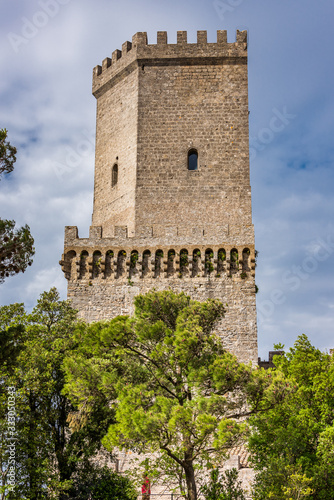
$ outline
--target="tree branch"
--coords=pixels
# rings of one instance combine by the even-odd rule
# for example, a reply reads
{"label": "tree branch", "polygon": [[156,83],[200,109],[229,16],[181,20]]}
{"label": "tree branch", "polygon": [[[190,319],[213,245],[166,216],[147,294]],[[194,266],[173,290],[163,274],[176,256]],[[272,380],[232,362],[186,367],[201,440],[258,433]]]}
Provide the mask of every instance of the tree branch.
{"label": "tree branch", "polygon": [[174,460],[184,469],[184,464],[182,460],[180,459],[175,455],[171,452],[169,448],[167,448],[167,445],[159,444],[161,445],[159,445],[161,449],[167,452],[168,456]]}

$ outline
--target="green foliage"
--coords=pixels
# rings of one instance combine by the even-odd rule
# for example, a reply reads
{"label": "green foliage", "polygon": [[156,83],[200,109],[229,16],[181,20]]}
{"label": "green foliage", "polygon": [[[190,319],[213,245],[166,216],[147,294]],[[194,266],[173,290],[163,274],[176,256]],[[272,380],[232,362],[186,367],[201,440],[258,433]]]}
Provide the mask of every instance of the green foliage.
{"label": "green foliage", "polygon": [[4,173],[8,173],[12,172],[14,168],[14,164],[16,160],[16,155],[17,151],[15,147],[11,146],[7,139],[7,129],[0,129],[0,177]]}
{"label": "green foliage", "polygon": [[[14,499],[71,498],[74,493],[72,482],[79,472],[90,468],[89,460],[100,446],[100,439],[112,420],[112,412],[106,404],[106,400],[96,398],[90,410],[71,433],[70,425],[76,421],[77,409],[63,393],[64,381],[63,359],[78,347],[72,337],[76,323],[76,314],[67,301],[60,301],[56,288],[42,294],[31,314],[26,314],[23,304],[16,304],[0,308],[0,337],[1,351],[0,376],[2,383],[0,387],[1,408],[0,413],[0,455],[1,469],[4,473],[8,468],[8,447],[5,442],[9,431],[6,421],[7,412],[6,403],[8,396],[7,388],[11,387],[15,388],[15,402],[17,439],[16,444],[16,489],[3,498]],[[6,490],[6,478],[3,474],[1,488]]]}
{"label": "green foliage", "polygon": [[13,304],[8,306],[4,306],[0,308],[0,367],[1,365],[0,373],[12,373],[15,368],[17,356],[18,356],[22,349],[25,332],[24,326],[26,322],[26,315],[24,307],[24,304]]}
{"label": "green foliage", "polygon": [[[334,404],[334,367],[333,358],[312,346],[305,335],[301,335],[292,348],[284,356],[274,356],[274,362],[277,368],[276,373],[280,373],[291,389],[281,404],[274,407],[266,413],[260,413],[252,417],[251,421],[253,432],[249,443],[255,469],[259,471],[257,476],[255,490],[255,499],[280,498],[302,498],[308,496],[315,500],[325,500],[330,498],[329,493],[334,491],[334,430],[333,426]],[[268,370],[268,377],[275,373]]]}
{"label": "green foliage", "polygon": [[312,479],[307,477],[306,474],[302,474],[295,468],[297,467],[289,466],[287,468],[287,485],[282,485],[283,498],[287,500],[297,500],[311,496],[315,491],[309,486],[312,482]]}
{"label": "green foliage", "polygon": [[205,268],[210,275],[214,270],[214,267],[211,261],[209,260],[208,259],[205,263]]}
{"label": "green foliage", "polygon": [[196,262],[201,258],[201,253],[198,249],[197,251],[194,251],[193,256],[193,261]]}
{"label": "green foliage", "polygon": [[183,268],[187,267],[189,263],[188,260],[188,252],[186,251],[181,251],[180,256],[180,267]]}
{"label": "green foliage", "polygon": [[224,459],[227,449],[239,442],[247,431],[247,425],[243,418],[250,410],[246,410],[245,404],[247,394],[254,410],[266,408],[260,401],[269,392],[270,406],[279,398],[280,391],[270,391],[273,379],[258,378],[258,372],[238,362],[234,356],[223,349],[221,340],[214,332],[215,324],[224,314],[224,307],[219,300],[208,300],[202,303],[193,301],[183,293],[178,295],[170,291],[148,293],[135,297],[135,313],[133,318],[119,317],[107,322],[99,322],[88,325],[79,325],[76,335],[78,345],[77,354],[66,361],[68,377],[67,391],[78,404],[87,408],[98,392],[104,394],[114,408],[116,421],[109,428],[102,443],[111,451],[114,446],[140,452],[158,452],[157,459],[150,464],[150,474],[158,474],[162,464],[168,460],[174,464],[174,476],[183,492],[186,483],[188,499],[196,499],[197,477],[202,467],[210,467]]}
{"label": "green foliage", "polygon": [[236,263],[238,263],[238,251],[236,250],[232,250],[231,253],[231,262]]}
{"label": "green foliage", "polygon": [[257,250],[255,250],[255,269],[257,266],[257,262],[259,254],[259,251]]}
{"label": "green foliage", "polygon": [[236,468],[228,470],[219,474],[219,469],[213,469],[210,474],[210,479],[209,483],[202,486],[201,491],[203,495],[205,500],[246,500],[246,498],[243,490],[241,487],[241,483],[238,479],[238,472]]}
{"label": "green foliage", "polygon": [[130,262],[130,266],[132,269],[136,267],[136,263],[137,263],[139,257],[138,252],[135,252],[135,251],[131,253]]}
{"label": "green foliage", "polygon": [[161,260],[163,257],[163,251],[161,250],[157,250],[155,256],[155,269],[160,271],[161,265]]}
{"label": "green foliage", "polygon": [[218,260],[222,262],[226,260],[226,253],[224,249],[222,249],[218,251]]}
{"label": "green foliage", "polygon": [[129,479],[115,472],[111,471],[106,467],[97,468],[92,466],[89,471],[85,471],[85,475],[81,474],[76,480],[74,485],[75,493],[75,500],[87,500],[91,499],[98,500],[137,500],[137,493],[135,488]]}
{"label": "green foliage", "polygon": [[[35,252],[34,246],[34,240],[31,235],[29,226],[27,225],[15,230],[15,221],[11,220],[0,219],[0,283],[4,281],[7,277],[12,276],[21,272],[25,272],[26,268],[32,264],[32,258]],[[13,171],[16,158],[16,148],[10,145],[7,139],[7,129],[0,129],[0,178],[3,173],[9,173]]]}
{"label": "green foliage", "polygon": [[32,263],[32,257],[35,253],[34,244],[34,240],[31,236],[29,226],[27,225],[18,229],[15,229],[15,221],[11,220],[4,220],[0,219],[0,283],[4,281],[7,277],[14,275],[20,272],[24,272]]}
{"label": "green foliage", "polygon": [[173,260],[175,256],[175,251],[173,250],[169,250],[168,255],[168,257],[169,261],[173,261]]}
{"label": "green foliage", "polygon": [[205,257],[205,268],[207,273],[210,274],[214,271],[214,267],[211,259],[213,259],[213,252],[206,252]]}

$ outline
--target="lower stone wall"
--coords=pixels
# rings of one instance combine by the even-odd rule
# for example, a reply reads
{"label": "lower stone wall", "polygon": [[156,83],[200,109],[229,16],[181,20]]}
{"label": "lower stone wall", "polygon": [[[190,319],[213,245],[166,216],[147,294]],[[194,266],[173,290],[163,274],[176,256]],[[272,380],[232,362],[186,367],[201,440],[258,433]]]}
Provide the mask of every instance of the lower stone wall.
{"label": "lower stone wall", "polygon": [[255,286],[254,279],[251,275],[246,279],[242,279],[239,274],[217,278],[213,277],[177,278],[173,279],[155,278],[141,278],[106,280],[101,277],[93,280],[85,279],[68,280],[68,297],[72,302],[73,307],[79,311],[79,317],[89,322],[113,318],[118,315],[132,315],[134,311],[133,301],[135,296],[139,294],[144,294],[154,289],[158,291],[171,289],[176,293],[184,292],[195,300],[204,301],[209,298],[221,299],[226,308],[225,317],[216,325],[216,333],[220,335],[224,346],[237,356],[239,360],[246,363],[250,361],[255,365],[258,361]]}
{"label": "lower stone wall", "polygon": [[[116,447],[113,451],[113,460],[110,459],[110,454],[101,451],[94,461],[101,466],[105,465],[116,472],[122,475],[128,475],[129,471],[140,470],[139,464],[147,458],[153,458],[158,456],[158,454],[139,454],[132,451],[118,450]],[[248,460],[249,454],[242,444],[237,451],[240,454],[234,454],[236,449],[231,449],[227,459],[219,467],[219,472],[225,472],[226,470],[235,469],[238,471],[238,478],[247,500],[252,500],[252,496],[251,492],[255,476],[254,468],[249,467]],[[180,493],[178,484],[170,478],[165,476],[161,476],[151,481],[151,500],[180,500],[184,498]],[[196,479],[198,487],[209,480],[209,471],[196,471]],[[138,498],[141,498],[140,487],[138,493]]]}

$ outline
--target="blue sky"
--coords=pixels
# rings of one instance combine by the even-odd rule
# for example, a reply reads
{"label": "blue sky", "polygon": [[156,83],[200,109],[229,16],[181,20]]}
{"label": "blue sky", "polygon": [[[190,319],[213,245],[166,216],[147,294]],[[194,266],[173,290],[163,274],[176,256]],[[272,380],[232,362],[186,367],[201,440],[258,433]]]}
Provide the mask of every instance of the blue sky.
{"label": "blue sky", "polygon": [[64,225],[78,225],[80,236],[87,236],[91,218],[93,194],[95,101],[91,93],[92,69],[138,31],[148,31],[149,43],[155,43],[157,30],[167,30],[169,42],[176,42],[176,30],[188,30],[188,42],[196,42],[196,31],[207,29],[209,42],[215,41],[216,29],[228,29],[228,41],[234,41],[236,29],[247,29],[249,34],[249,94],[251,153],[251,178],[256,244],[259,254],[256,280],[260,290],[257,297],[259,341],[259,353],[262,359],[277,341],[291,346],[299,334],[306,333],[313,344],[322,349],[334,348],[334,209],[333,198],[334,176],[334,104],[333,81],[334,77],[333,34],[334,3],[330,0],[241,0],[179,1],[123,0],[119,2],[103,0],[4,0],[0,5],[1,72],[0,89],[0,127],[8,128],[10,141],[19,149],[15,172],[0,181],[0,217],[15,219],[19,225],[28,223],[35,238],[36,254],[33,266],[24,274],[9,279],[0,286],[0,304],[24,302],[29,309],[34,305],[40,293],[55,285],[66,298],[66,282],[58,264],[63,248]]}

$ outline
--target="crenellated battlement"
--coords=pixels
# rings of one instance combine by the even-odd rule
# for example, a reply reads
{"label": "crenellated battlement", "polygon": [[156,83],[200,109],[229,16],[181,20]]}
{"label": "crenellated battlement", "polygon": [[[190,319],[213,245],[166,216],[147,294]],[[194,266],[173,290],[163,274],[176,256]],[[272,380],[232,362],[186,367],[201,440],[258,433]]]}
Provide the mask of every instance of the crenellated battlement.
{"label": "crenellated battlement", "polygon": [[90,226],[89,234],[89,238],[80,238],[78,234],[78,230],[77,226],[66,226],[64,240],[65,244],[65,248],[71,248],[84,246],[88,248],[112,246],[132,246],[146,247],[148,243],[151,247],[162,245],[195,245],[216,244],[217,241],[222,242],[231,247],[244,245],[245,246],[254,247],[254,232],[252,223],[247,227],[243,226],[241,232],[241,226],[228,224],[220,226],[208,223],[205,227],[179,226],[167,226],[155,225],[152,227],[142,227],[135,237],[129,236],[127,226],[114,226],[114,235],[109,237],[104,236],[102,226]]}
{"label": "crenellated battlement", "polygon": [[246,64],[247,56],[247,31],[236,31],[236,42],[227,43],[227,30],[217,30],[217,43],[207,43],[207,31],[197,31],[197,43],[187,43],[187,31],[177,31],[177,44],[169,44],[167,32],[163,31],[157,32],[157,44],[148,44],[147,32],[137,32],[132,38],[132,42],[127,41],[123,43],[122,50],[117,49],[113,52],[111,57],[107,57],[103,60],[102,65],[97,65],[93,71],[93,95],[98,97],[114,84],[139,66],[164,64],[168,65],[187,64],[215,64],[222,63],[229,64],[233,63]]}

